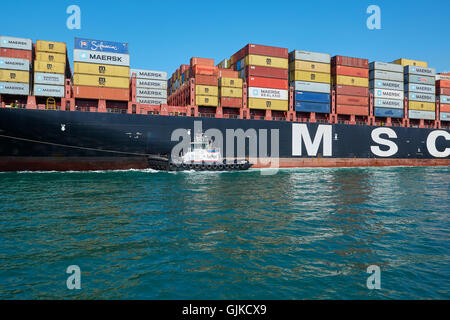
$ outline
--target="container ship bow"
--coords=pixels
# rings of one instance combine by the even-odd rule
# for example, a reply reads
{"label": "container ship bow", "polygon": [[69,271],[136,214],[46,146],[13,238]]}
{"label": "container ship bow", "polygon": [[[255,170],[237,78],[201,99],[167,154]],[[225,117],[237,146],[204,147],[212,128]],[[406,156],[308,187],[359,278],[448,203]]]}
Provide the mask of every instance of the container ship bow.
{"label": "container ship bow", "polygon": [[75,38],[73,73],[69,65],[65,43],[15,38],[1,36],[0,41],[0,171],[47,170],[108,170],[149,168],[149,156],[168,155],[199,132],[211,138],[226,158],[245,157],[257,167],[348,167],[371,166],[450,166],[450,75],[438,74],[425,62],[403,59],[391,63],[375,62],[369,64],[369,60],[296,50],[289,53],[287,49],[250,44],[216,65],[212,59],[192,58],[189,64],[183,64],[169,78],[166,72],[143,69],[130,69],[130,57],[126,43]]}

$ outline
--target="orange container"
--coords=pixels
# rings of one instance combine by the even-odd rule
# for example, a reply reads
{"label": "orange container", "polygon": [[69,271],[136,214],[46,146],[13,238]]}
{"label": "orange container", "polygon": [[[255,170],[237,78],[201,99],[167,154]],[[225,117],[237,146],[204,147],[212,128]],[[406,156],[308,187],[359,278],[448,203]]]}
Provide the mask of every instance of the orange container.
{"label": "orange container", "polygon": [[102,87],[80,86],[73,86],[74,98],[97,99],[112,100],[125,101],[129,101],[129,89],[106,88]]}
{"label": "orange container", "polygon": [[247,78],[247,83],[248,87],[270,88],[277,89],[287,90],[288,88],[288,80],[278,79],[272,78],[254,77],[251,77]]}
{"label": "orange container", "polygon": [[369,75],[369,69],[362,68],[356,67],[344,66],[338,65],[332,67],[332,74],[349,76],[358,77],[366,77],[366,79]]}
{"label": "orange container", "polygon": [[338,105],[340,104],[336,105],[337,114],[347,115],[351,115],[368,116],[369,114],[369,108],[366,106],[362,106],[342,105]]}
{"label": "orange container", "polygon": [[199,65],[213,67],[215,66],[214,59],[203,58],[193,57],[192,57],[190,61],[191,68],[192,67],[196,65]]}
{"label": "orange container", "polygon": [[436,86],[440,88],[450,88],[450,80],[440,80],[436,81]]}
{"label": "orange container", "polygon": [[0,57],[16,58],[23,59],[32,60],[32,51],[26,50],[15,49],[5,48],[0,48]]}
{"label": "orange container", "polygon": [[215,75],[203,75],[199,74],[195,76],[195,83],[198,85],[217,86],[218,84],[218,77]]}
{"label": "orange container", "polygon": [[218,72],[219,79],[220,78],[224,77],[229,78],[239,78],[238,71],[234,71],[229,69],[220,69],[219,67]]}
{"label": "orange container", "polygon": [[347,105],[364,106],[368,106],[369,104],[369,97],[355,96],[341,95],[337,95],[336,99],[336,103],[340,105]]}
{"label": "orange container", "polygon": [[220,100],[221,106],[224,107],[230,107],[241,108],[242,106],[242,98],[223,97]]}
{"label": "orange container", "polygon": [[198,65],[194,65],[192,68],[193,70],[193,74],[196,75],[200,74],[205,75],[217,75],[218,73],[217,68],[213,66],[214,67]]}
{"label": "orange container", "polygon": [[439,95],[450,95],[450,88],[441,87],[437,87],[436,90],[436,94]]}
{"label": "orange container", "polygon": [[450,104],[440,104],[440,112],[443,112],[450,113]]}

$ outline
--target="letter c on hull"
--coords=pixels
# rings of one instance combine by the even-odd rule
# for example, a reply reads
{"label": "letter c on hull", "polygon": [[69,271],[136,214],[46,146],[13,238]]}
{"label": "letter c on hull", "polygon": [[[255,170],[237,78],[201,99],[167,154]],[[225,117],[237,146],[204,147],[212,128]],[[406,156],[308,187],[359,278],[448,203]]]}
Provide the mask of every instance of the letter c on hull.
{"label": "letter c on hull", "polygon": [[436,145],[436,141],[439,136],[445,137],[444,138],[448,141],[450,141],[450,133],[446,131],[442,130],[435,130],[430,133],[427,138],[427,143],[426,141],[428,152],[434,157],[444,158],[450,156],[450,148],[446,148],[442,151],[437,150]]}

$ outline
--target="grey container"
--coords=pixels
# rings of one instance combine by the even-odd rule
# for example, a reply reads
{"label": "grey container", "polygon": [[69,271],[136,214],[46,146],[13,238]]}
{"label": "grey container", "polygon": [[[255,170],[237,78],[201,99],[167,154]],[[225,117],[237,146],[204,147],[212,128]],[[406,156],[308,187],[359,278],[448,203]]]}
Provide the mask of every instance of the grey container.
{"label": "grey container", "polygon": [[403,73],[403,67],[404,66],[393,63],[377,62],[372,62],[371,64],[370,62],[369,69],[372,70],[379,70],[383,71],[396,72]]}
{"label": "grey container", "polygon": [[0,48],[7,48],[25,50],[32,50],[32,40],[30,39],[19,38],[13,37],[4,36],[0,36]]}
{"label": "grey container", "polygon": [[318,92],[316,93],[330,93],[331,91],[331,86],[330,84],[301,81],[294,81],[290,83],[290,86],[293,87],[295,91]]}
{"label": "grey container", "polygon": [[134,73],[135,73],[137,78],[139,79],[158,80],[167,80],[167,72],[161,71],[157,71],[138,69],[131,69],[130,72],[130,76]]}
{"label": "grey container", "polygon": [[289,61],[299,60],[317,62],[330,64],[331,62],[331,54],[312,52],[300,50],[293,50],[289,55]]}
{"label": "grey container", "polygon": [[443,121],[450,121],[450,113],[440,113],[440,120]]}
{"label": "grey container", "polygon": [[374,98],[374,107],[394,108],[397,109],[403,109],[404,105],[403,100],[384,99],[380,98]]}
{"label": "grey container", "polygon": [[408,113],[409,118],[412,119],[420,119],[431,120],[435,120],[435,117],[436,115],[434,111],[427,111],[413,110],[409,110]]}
{"label": "grey container", "polygon": [[29,84],[24,83],[4,82],[0,82],[0,94],[24,95],[29,95],[30,93],[29,88]]}
{"label": "grey container", "polygon": [[446,95],[441,95],[440,98],[440,103],[445,104],[450,104],[450,96]]}
{"label": "grey container", "polygon": [[436,98],[434,94],[421,93],[413,92],[407,92],[406,95],[407,99],[411,101],[430,102],[435,102]]}
{"label": "grey container", "polygon": [[43,85],[39,84],[35,84],[33,92],[35,96],[57,97],[64,97],[65,95],[65,90],[64,86]]}
{"label": "grey container", "polygon": [[405,84],[404,87],[405,91],[409,92],[426,93],[435,95],[436,89],[434,85],[426,85],[411,83],[407,84]]}
{"label": "grey container", "polygon": [[373,70],[369,72],[369,78],[370,80],[375,79],[387,80],[392,81],[397,81],[402,82],[404,77],[403,73],[386,71],[378,70]]}
{"label": "grey container", "polygon": [[409,84],[412,83],[430,85],[435,85],[435,78],[433,77],[424,76],[412,74],[405,74],[404,81],[405,79],[405,83]]}
{"label": "grey container", "polygon": [[137,88],[136,91],[136,95],[137,97],[148,98],[156,98],[167,99],[167,91],[165,90],[151,89],[147,89]]}
{"label": "grey container", "polygon": [[37,84],[58,85],[64,85],[65,79],[65,78],[63,74],[43,73],[38,72],[34,73],[34,83]]}
{"label": "grey container", "polygon": [[29,71],[30,69],[30,61],[26,59],[12,58],[4,57],[0,57],[0,69],[17,70],[25,71]]}
{"label": "grey container", "polygon": [[393,90],[379,89],[372,89],[369,91],[373,94],[374,98],[392,99],[401,100],[403,101],[404,97],[404,92],[402,91]]}
{"label": "grey container", "polygon": [[436,75],[435,69],[433,68],[427,68],[415,66],[409,66],[411,65],[404,67],[404,73],[407,74],[412,74],[428,76],[433,77]]}
{"label": "grey container", "polygon": [[379,89],[383,89],[394,90],[403,91],[404,87],[404,82],[402,81],[393,81],[378,79],[374,79],[369,81],[369,88],[373,89],[375,88]]}
{"label": "grey container", "polygon": [[167,100],[166,99],[156,98],[146,98],[138,97],[137,96],[136,101],[142,104],[151,105],[156,105],[167,104]]}
{"label": "grey container", "polygon": [[167,89],[167,81],[163,80],[153,80],[141,79],[137,79],[136,83],[136,87],[140,88],[151,89]]}

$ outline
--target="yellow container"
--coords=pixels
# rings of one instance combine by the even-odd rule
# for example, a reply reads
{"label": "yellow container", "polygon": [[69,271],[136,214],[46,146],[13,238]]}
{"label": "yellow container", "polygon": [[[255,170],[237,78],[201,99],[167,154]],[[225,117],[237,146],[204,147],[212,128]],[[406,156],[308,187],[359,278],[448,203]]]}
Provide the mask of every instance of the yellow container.
{"label": "yellow container", "polygon": [[65,65],[64,63],[52,62],[48,62],[40,61],[36,60],[34,63],[34,71],[36,72],[53,73],[64,74],[65,72]]}
{"label": "yellow container", "polygon": [[239,78],[233,78],[222,77],[219,81],[221,87],[229,87],[238,88],[242,88],[243,80]]}
{"label": "yellow container", "polygon": [[196,105],[205,106],[218,106],[218,98],[213,96],[210,96],[196,95]]}
{"label": "yellow container", "polygon": [[369,85],[369,78],[355,77],[338,75],[337,74],[336,78],[333,78],[333,84],[342,85],[354,86],[363,87],[368,87]]}
{"label": "yellow container", "polygon": [[215,96],[217,97],[218,95],[218,87],[216,86],[197,85],[196,85],[196,95],[200,95]]}
{"label": "yellow container", "polygon": [[43,52],[60,53],[65,54],[66,52],[66,44],[61,42],[45,41],[41,40],[37,40],[36,43],[36,48],[37,52]]}
{"label": "yellow container", "polygon": [[113,88],[118,88],[129,89],[129,79],[121,77],[114,77],[100,76],[80,74],[74,74],[73,79],[74,85],[87,86],[93,86]]}
{"label": "yellow container", "polygon": [[436,106],[435,103],[431,102],[410,101],[409,101],[409,105],[408,106],[409,110],[431,111],[435,111]]}
{"label": "yellow container", "polygon": [[0,70],[0,81],[8,82],[29,83],[30,77],[29,72],[27,71],[7,70]]}
{"label": "yellow container", "polygon": [[129,78],[129,67],[97,64],[85,63],[74,62],[74,68],[73,72],[77,74],[84,74],[101,75],[119,77],[124,77]]}
{"label": "yellow container", "polygon": [[307,61],[295,60],[296,61],[292,61],[289,65],[291,71],[295,70],[306,71],[324,73],[331,73],[331,68],[330,64]]}
{"label": "yellow container", "polygon": [[245,66],[250,65],[260,66],[271,67],[286,69],[290,68],[289,67],[287,58],[282,58],[265,56],[255,55],[249,55],[245,57]]}
{"label": "yellow container", "polygon": [[311,82],[326,83],[330,83],[331,79],[331,77],[329,73],[308,72],[309,71],[300,71],[296,70],[298,71],[291,71],[290,74],[290,81],[306,81]]}
{"label": "yellow container", "polygon": [[270,99],[252,98],[248,98],[248,107],[252,109],[265,109],[281,111],[287,111],[288,109],[288,100],[278,100]]}
{"label": "yellow container", "polygon": [[220,91],[221,97],[234,97],[241,98],[243,93],[242,89],[238,88],[222,87],[221,87]]}
{"label": "yellow container", "polygon": [[36,55],[36,60],[39,61],[46,62],[50,62],[65,63],[66,61],[66,55],[64,54],[57,53],[37,52]]}
{"label": "yellow container", "polygon": [[408,59],[398,59],[394,61],[394,63],[399,64],[403,66],[407,66],[409,65],[423,67],[427,68],[428,67],[428,63],[423,61],[414,60]]}

